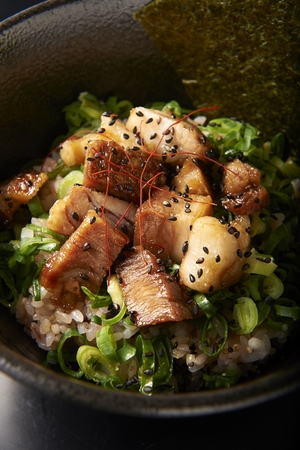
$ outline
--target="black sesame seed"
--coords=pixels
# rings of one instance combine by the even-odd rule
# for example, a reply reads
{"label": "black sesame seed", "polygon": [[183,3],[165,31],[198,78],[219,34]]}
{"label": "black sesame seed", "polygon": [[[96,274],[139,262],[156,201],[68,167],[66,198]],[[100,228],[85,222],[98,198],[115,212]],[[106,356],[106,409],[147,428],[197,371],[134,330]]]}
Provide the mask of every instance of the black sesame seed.
{"label": "black sesame seed", "polygon": [[157,133],[153,133],[150,137],[149,139],[152,140],[156,138],[157,137]]}
{"label": "black sesame seed", "polygon": [[170,221],[176,221],[177,219],[177,217],[173,216],[171,216],[167,219]]}
{"label": "black sesame seed", "polygon": [[243,257],[243,253],[241,249],[237,249],[236,253],[239,258],[242,258]]}
{"label": "black sesame seed", "polygon": [[252,252],[251,251],[247,251],[244,253],[244,257],[247,258],[251,256],[252,254]]}
{"label": "black sesame seed", "polygon": [[242,203],[239,203],[234,205],[234,209],[238,209],[238,208],[242,207]]}
{"label": "black sesame seed", "polygon": [[188,249],[188,241],[185,241],[182,246],[182,251],[184,255],[187,251]]}
{"label": "black sesame seed", "polygon": [[171,136],[169,137],[164,141],[168,144],[171,143],[173,139],[173,137]]}
{"label": "black sesame seed", "polygon": [[161,346],[161,348],[159,348],[158,353],[160,357],[163,357],[164,355],[164,350]]}
{"label": "black sesame seed", "polygon": [[207,254],[209,254],[209,250],[205,245],[203,248],[203,251]]}
{"label": "black sesame seed", "polygon": [[153,120],[153,118],[148,118],[150,119],[147,119],[145,123],[148,124],[152,122]]}
{"label": "black sesame seed", "polygon": [[89,157],[88,156],[87,161],[91,162],[95,161],[95,158],[93,157]]}
{"label": "black sesame seed", "polygon": [[193,315],[196,316],[198,315],[199,311],[199,307],[196,303],[193,308]]}
{"label": "black sesame seed", "polygon": [[220,255],[217,255],[215,259],[217,263],[220,262],[221,258],[220,259]]}
{"label": "black sesame seed", "polygon": [[139,117],[143,117],[144,115],[142,111],[136,111],[136,115]]}
{"label": "black sesame seed", "polygon": [[153,375],[153,370],[151,369],[146,369],[142,372],[146,375]]}
{"label": "black sesame seed", "polygon": [[202,264],[204,262],[204,258],[203,257],[199,257],[196,261],[196,264]]}
{"label": "black sesame seed", "polygon": [[151,386],[145,386],[143,389],[144,392],[147,393],[151,393],[152,391],[153,390]]}
{"label": "black sesame seed", "polygon": [[245,230],[247,234],[251,234],[251,230],[252,231],[250,227],[247,227]]}
{"label": "black sesame seed", "polygon": [[178,203],[178,199],[175,197],[171,197],[170,200],[171,201],[175,203]]}
{"label": "black sesame seed", "polygon": [[243,265],[242,270],[246,270],[250,268],[250,264],[247,263]]}
{"label": "black sesame seed", "polygon": [[98,129],[98,133],[102,133],[101,134],[105,132],[106,131],[105,128],[102,127]]}
{"label": "black sesame seed", "polygon": [[209,288],[209,292],[212,292],[214,289],[215,288],[211,285]]}
{"label": "black sesame seed", "polygon": [[231,226],[228,228],[228,232],[229,234],[233,234],[238,231],[237,230],[235,227]]}
{"label": "black sesame seed", "polygon": [[124,223],[121,227],[122,232],[125,234],[127,234],[128,230],[127,226],[126,226]]}
{"label": "black sesame seed", "polygon": [[85,281],[89,280],[89,276],[85,274],[81,274],[80,272],[79,277],[83,279],[83,280],[87,280]]}
{"label": "black sesame seed", "polygon": [[79,220],[79,216],[77,212],[73,212],[72,214],[72,218],[77,221]]}
{"label": "black sesame seed", "polygon": [[191,283],[194,283],[195,282],[195,278],[193,274],[189,274],[189,279]]}
{"label": "black sesame seed", "polygon": [[198,278],[202,278],[201,277],[203,274],[203,268],[202,270],[201,268],[197,270],[197,274]]}
{"label": "black sesame seed", "polygon": [[123,133],[123,138],[127,140],[129,139],[129,135],[127,133]]}
{"label": "black sesame seed", "polygon": [[91,225],[96,222],[96,216],[92,216],[90,219],[90,223]]}
{"label": "black sesame seed", "polygon": [[91,248],[91,244],[87,242],[83,244],[83,251],[86,251],[90,249]]}
{"label": "black sesame seed", "polygon": [[261,203],[260,202],[260,200],[257,196],[257,198],[255,198],[254,202],[257,204]]}
{"label": "black sesame seed", "polygon": [[163,201],[163,205],[166,207],[171,207],[171,205],[168,201],[164,200],[166,201]]}

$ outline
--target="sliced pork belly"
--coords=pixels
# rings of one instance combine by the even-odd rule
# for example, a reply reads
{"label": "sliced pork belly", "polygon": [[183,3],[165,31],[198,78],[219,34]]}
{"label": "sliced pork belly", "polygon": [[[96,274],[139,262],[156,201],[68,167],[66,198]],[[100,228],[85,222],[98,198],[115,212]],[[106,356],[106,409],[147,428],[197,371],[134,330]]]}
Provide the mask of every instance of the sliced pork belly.
{"label": "sliced pork belly", "polygon": [[81,225],[79,227],[62,246],[60,250],[54,253],[46,262],[42,269],[40,279],[41,285],[53,294],[52,299],[53,303],[64,310],[72,310],[78,301],[84,297],[81,286],[85,286],[94,292],[98,292],[101,284],[108,270],[123,248],[129,241],[128,237],[123,233],[111,226],[103,219],[99,217],[95,211],[89,211]]}
{"label": "sliced pork belly", "polygon": [[89,210],[94,209],[101,216],[103,213],[102,209],[103,207],[106,220],[112,226],[116,227],[132,238],[136,211],[136,206],[119,199],[106,195],[83,186],[74,185],[71,189],[68,195],[64,198],[55,202],[49,212],[49,217],[47,221],[48,228],[63,235],[71,235],[79,226]]}
{"label": "sliced pork belly", "polygon": [[179,264],[186,250],[186,246],[191,228],[196,219],[200,217],[212,214],[212,200],[210,196],[190,195],[186,198],[177,195],[176,192],[167,190],[157,190],[149,200],[145,201],[137,211],[136,220],[136,226],[134,236],[134,244],[143,246],[166,263],[170,260]]}
{"label": "sliced pork belly", "polygon": [[223,182],[224,186],[223,190],[226,195],[226,197],[221,200],[223,207],[232,212],[239,214],[246,214],[248,215],[260,210],[266,206],[269,200],[269,195],[266,189],[260,184],[260,171],[257,169],[247,164],[242,162],[238,159],[235,160],[225,165],[226,169],[224,173]]}
{"label": "sliced pork belly", "polygon": [[142,139],[145,147],[148,151],[157,155],[164,161],[170,164],[181,164],[187,157],[191,156],[205,160],[208,155],[211,157],[212,145],[195,124],[188,121],[179,121],[180,118],[176,116],[170,111],[159,111],[142,107],[132,108],[129,118],[126,123],[126,128],[130,131],[139,135]]}
{"label": "sliced pork belly", "polygon": [[160,186],[164,184],[166,180],[163,167],[160,161],[156,158],[150,158],[148,159],[149,155],[141,150],[126,149],[113,140],[105,139],[92,142],[87,145],[83,185],[127,201],[140,202],[140,197],[141,187],[143,187],[142,192],[143,198],[146,198],[149,189],[148,182],[155,186]]}
{"label": "sliced pork belly", "polygon": [[194,306],[194,302],[190,300],[177,283],[175,279],[166,273],[163,266],[159,264],[155,256],[146,250],[137,249],[116,267],[116,272],[120,279],[121,286],[125,301],[128,310],[134,318],[134,324],[140,327],[167,322],[177,322],[187,319],[195,318],[195,314],[198,315],[198,311],[193,311]]}
{"label": "sliced pork belly", "polygon": [[11,221],[15,212],[22,204],[26,204],[37,194],[40,189],[46,182],[48,178],[46,173],[37,173],[33,171],[26,173],[22,173],[16,176],[6,184],[0,187],[0,227],[1,229],[1,224],[4,225]]}

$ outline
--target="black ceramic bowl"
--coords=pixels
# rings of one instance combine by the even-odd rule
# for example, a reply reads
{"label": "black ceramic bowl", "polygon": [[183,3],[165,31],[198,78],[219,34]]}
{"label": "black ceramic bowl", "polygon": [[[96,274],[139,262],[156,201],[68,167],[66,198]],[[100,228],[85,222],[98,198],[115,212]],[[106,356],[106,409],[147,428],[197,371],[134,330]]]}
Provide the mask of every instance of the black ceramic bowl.
{"label": "black ceramic bowl", "polygon": [[[177,77],[141,27],[132,17],[133,13],[147,2],[139,0],[86,0],[76,1],[55,0],[42,3],[0,24],[0,137],[0,179],[4,179],[18,170],[25,161],[46,154],[54,137],[64,130],[61,108],[75,99],[81,91],[89,91],[102,98],[112,94],[129,99],[136,104],[144,104],[154,99],[166,100],[177,99],[186,106],[190,106],[189,101]],[[15,379],[45,394],[92,407],[102,411],[145,416],[178,417],[216,413],[249,406],[283,395],[300,387],[299,340],[294,343],[265,368],[260,376],[228,389],[170,396],[153,396],[149,398],[135,393],[107,391],[83,381],[78,381],[52,371],[42,365],[45,356],[6,309],[0,308],[0,369]]]}

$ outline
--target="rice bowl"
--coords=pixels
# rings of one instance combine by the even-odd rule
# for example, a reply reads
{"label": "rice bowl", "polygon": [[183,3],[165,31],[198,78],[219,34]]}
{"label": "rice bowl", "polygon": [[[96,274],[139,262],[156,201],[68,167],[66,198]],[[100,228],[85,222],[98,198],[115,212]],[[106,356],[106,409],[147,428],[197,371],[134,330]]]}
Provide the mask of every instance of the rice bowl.
{"label": "rice bowl", "polygon": [[[47,302],[49,298],[49,294],[45,291],[41,303],[37,302],[33,305],[30,297],[23,301],[18,305],[17,314],[21,323],[28,325],[34,315],[39,322],[40,330],[42,332],[43,338],[41,342],[45,347],[50,348],[54,341],[56,336],[58,337],[64,329],[63,326],[73,321],[76,322],[81,332],[85,333],[88,338],[92,340],[95,335],[95,330],[97,327],[86,322],[86,318],[90,316],[92,312],[86,304],[78,304],[76,308],[69,314],[64,314],[60,313],[59,317],[56,317],[56,321],[52,322],[53,310],[51,303]],[[213,396],[219,395],[221,404],[226,397],[235,398],[236,392],[241,394],[243,387],[238,387],[231,394],[229,392],[211,393],[212,397],[206,394],[203,396],[204,402],[208,401],[208,406],[203,407],[202,401],[198,394],[193,397],[186,397],[181,399],[172,400],[171,398],[165,399],[155,399],[151,406],[145,399],[134,400],[138,409],[141,404],[143,405],[145,414],[153,414],[154,409],[161,408],[161,415],[177,414],[173,411],[174,405],[179,406],[181,400],[187,409],[182,409],[180,414],[195,414],[201,413],[201,409],[213,411],[215,403],[218,403],[219,410],[232,407],[232,403],[227,403],[227,406],[219,404],[218,400],[213,399]],[[263,331],[253,336],[246,341],[241,338],[239,344],[239,351],[244,352],[248,364],[252,364],[251,358],[254,355],[261,355],[263,359],[270,351],[270,342]],[[180,345],[176,348],[186,356],[188,352],[184,353],[187,347],[193,344],[187,340],[185,330],[180,329],[174,324],[172,334],[176,335],[172,338]],[[271,370],[271,374],[266,376],[265,384],[262,377],[262,384],[265,390],[266,384],[272,385],[272,391],[269,396],[277,395],[279,387],[278,381],[278,387],[274,389],[274,385],[276,385],[276,368]],[[297,378],[295,375],[299,369],[297,365],[297,358],[292,356],[290,360],[296,360],[296,363],[292,363],[290,369],[287,369],[287,378],[289,381]],[[64,380],[63,383],[67,383],[69,387],[74,385],[74,389],[85,390],[91,389],[91,392],[95,393],[94,387],[89,386],[91,385],[81,387],[75,380]],[[15,354],[13,354],[12,360],[12,365],[6,359],[3,363],[3,367],[11,373],[15,373]],[[40,368],[40,373],[47,378],[48,374],[51,382],[56,383],[55,380],[61,380],[60,375],[46,372],[44,368]],[[256,401],[260,401],[258,397],[256,400],[251,399],[250,393],[242,400],[238,400],[237,404],[242,405]],[[246,382],[244,388],[246,390],[249,384],[249,392],[255,390],[257,379],[251,385],[252,381]],[[35,11],[44,11],[47,15],[47,10],[46,6],[41,6]],[[27,381],[31,382],[32,377],[36,377],[31,373],[26,371],[28,376]],[[118,402],[115,393],[109,393],[104,395],[112,395],[117,406]],[[286,382],[286,389],[291,389],[298,382],[290,383],[288,387]],[[189,362],[195,363],[197,357],[193,360],[193,355],[189,354],[188,358],[190,358]],[[124,400],[120,399],[120,410],[124,412],[125,408],[122,405]],[[196,363],[200,368],[204,361],[199,358]],[[282,344],[286,338],[283,334],[278,337]],[[75,6],[76,2],[72,2],[70,7],[80,8],[80,6]],[[103,400],[99,400],[100,408],[104,408]],[[26,360],[21,356],[20,361],[26,365]],[[44,382],[41,381],[42,389],[46,389]],[[19,344],[17,342],[13,344],[17,349]],[[251,353],[244,350],[251,347]],[[21,373],[13,375],[22,378]],[[5,347],[3,354],[4,355],[8,352]],[[128,393],[121,393],[116,393],[121,396]],[[64,396],[68,397],[67,392],[64,392]],[[73,95],[69,97],[70,100],[75,97]],[[52,133],[52,138],[58,133]],[[286,357],[289,360],[289,351]],[[5,312],[3,317],[8,316]],[[5,336],[3,341],[7,342]],[[30,142],[30,135],[27,140]],[[28,344],[30,349],[32,344]],[[36,349],[32,351],[36,354]],[[165,400],[166,407],[163,406]],[[31,366],[29,362],[29,371]],[[226,356],[231,356],[230,353]],[[149,405],[149,411],[147,409]],[[59,4],[57,7],[60,8]]]}

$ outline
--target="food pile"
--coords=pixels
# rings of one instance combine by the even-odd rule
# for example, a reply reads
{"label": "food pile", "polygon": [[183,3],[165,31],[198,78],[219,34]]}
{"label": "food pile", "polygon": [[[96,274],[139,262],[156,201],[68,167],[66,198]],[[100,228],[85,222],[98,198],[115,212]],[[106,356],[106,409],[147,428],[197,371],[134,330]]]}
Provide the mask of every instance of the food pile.
{"label": "food pile", "polygon": [[0,245],[0,302],[8,307],[40,347],[46,350],[48,364],[60,367],[66,374],[96,382],[103,388],[136,390],[146,395],[161,391],[176,392],[228,387],[253,373],[296,333],[300,316],[298,292],[299,269],[296,264],[299,252],[298,232],[300,168],[295,157],[285,155],[285,140],[281,133],[266,143],[257,128],[233,118],[220,118],[209,121],[199,113],[185,110],[175,101],[139,107],[111,96],[105,104],[89,93],[81,93],[78,100],[65,108],[68,135],[58,137],[50,156],[25,169],[12,179],[2,183],[0,197],[1,240]]}

